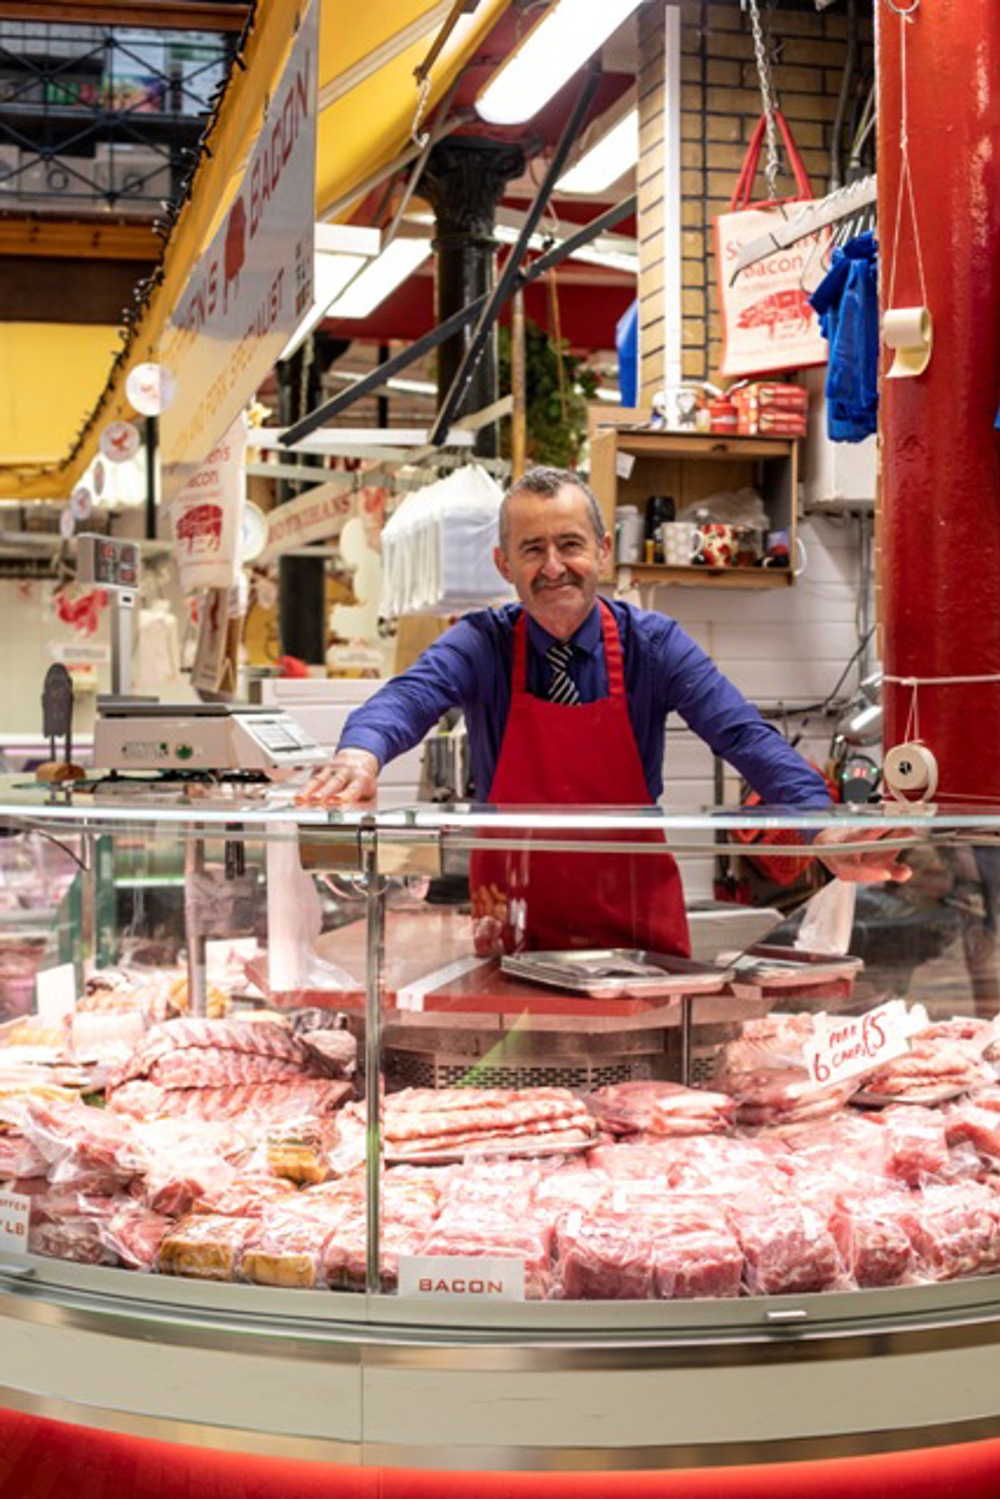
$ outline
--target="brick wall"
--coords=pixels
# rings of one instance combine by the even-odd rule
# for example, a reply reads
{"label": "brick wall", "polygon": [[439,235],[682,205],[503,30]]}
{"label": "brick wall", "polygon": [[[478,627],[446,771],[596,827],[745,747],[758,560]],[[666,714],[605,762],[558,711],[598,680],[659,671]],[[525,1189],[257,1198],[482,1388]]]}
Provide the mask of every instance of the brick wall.
{"label": "brick wall", "polygon": [[[721,360],[721,331],[712,234],[713,216],[727,208],[761,105],[750,23],[737,1],[681,0],[681,128],[683,377],[693,379],[714,378]],[[772,43],[773,75],[780,105],[790,124],[817,196],[826,191],[831,142],[846,53],[847,18],[841,5],[820,12],[810,9],[771,8],[761,0],[761,9]],[[662,195],[664,75],[664,5],[657,0],[640,11],[640,68],[638,86],[640,116],[639,213],[643,227],[640,244],[640,371],[641,405],[663,384],[663,226]],[[860,64],[871,71],[871,21],[868,6],[862,6]],[[794,192],[794,183],[782,159],[779,193]],[[766,193],[762,166],[757,183],[758,197]]]}

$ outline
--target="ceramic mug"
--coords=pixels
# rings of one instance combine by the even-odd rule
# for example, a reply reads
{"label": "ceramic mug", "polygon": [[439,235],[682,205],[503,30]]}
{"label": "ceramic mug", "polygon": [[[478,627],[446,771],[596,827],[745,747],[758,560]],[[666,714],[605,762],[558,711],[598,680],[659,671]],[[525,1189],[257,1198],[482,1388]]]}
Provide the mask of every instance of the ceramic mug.
{"label": "ceramic mug", "polygon": [[703,564],[710,567],[728,567],[734,564],[736,555],[735,528],[731,525],[719,523],[703,523],[700,528],[702,543],[700,559]]}
{"label": "ceramic mug", "polygon": [[664,563],[670,566],[689,566],[696,560],[700,560],[703,544],[703,540],[700,529],[694,522],[682,521],[674,521],[661,524],[659,531]]}

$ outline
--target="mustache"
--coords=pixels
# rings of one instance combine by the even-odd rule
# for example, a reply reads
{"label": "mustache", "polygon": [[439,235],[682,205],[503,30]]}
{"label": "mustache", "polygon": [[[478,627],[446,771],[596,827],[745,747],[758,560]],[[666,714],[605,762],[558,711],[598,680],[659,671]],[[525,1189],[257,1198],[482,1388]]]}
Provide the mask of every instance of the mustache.
{"label": "mustache", "polygon": [[541,592],[550,589],[557,589],[565,586],[582,587],[581,581],[570,573],[557,580],[536,579],[532,585],[532,591]]}

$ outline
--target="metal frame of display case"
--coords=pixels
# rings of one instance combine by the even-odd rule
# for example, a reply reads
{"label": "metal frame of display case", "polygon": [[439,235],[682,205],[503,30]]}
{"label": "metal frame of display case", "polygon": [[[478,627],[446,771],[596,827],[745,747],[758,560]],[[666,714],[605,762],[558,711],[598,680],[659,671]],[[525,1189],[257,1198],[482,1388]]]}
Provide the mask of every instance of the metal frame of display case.
{"label": "metal frame of display case", "polygon": [[[747,827],[746,814],[683,816],[625,809],[591,813],[434,807],[371,814],[295,808],[289,791],[248,796],[224,789],[192,800],[176,789],[145,796],[118,790],[108,806],[85,793],[27,791],[0,786],[0,823],[58,833],[157,830],[161,837],[219,837],[238,820],[250,837],[286,836],[290,822],[317,848],[327,844],[350,862],[366,908],[365,1051],[368,1075],[368,1250],[365,1293],[286,1290],[182,1280],[26,1256],[0,1256],[0,1406],[82,1426],[246,1453],[402,1468],[537,1472],[656,1470],[782,1462],[896,1451],[995,1437],[1000,1429],[1000,1275],[888,1289],[696,1302],[539,1302],[481,1306],[420,1302],[379,1292],[381,1147],[377,1079],[382,1077],[387,876],[475,841],[482,827],[513,842],[530,831],[533,848],[578,850],[587,829],[603,834],[661,827],[671,833],[671,849],[706,851],[695,835]],[[944,815],[926,810],[901,813],[898,842],[1000,838],[1000,817],[973,809]],[[810,833],[832,818],[770,811],[757,821]],[[836,821],[862,828],[886,817],[854,810]]]}

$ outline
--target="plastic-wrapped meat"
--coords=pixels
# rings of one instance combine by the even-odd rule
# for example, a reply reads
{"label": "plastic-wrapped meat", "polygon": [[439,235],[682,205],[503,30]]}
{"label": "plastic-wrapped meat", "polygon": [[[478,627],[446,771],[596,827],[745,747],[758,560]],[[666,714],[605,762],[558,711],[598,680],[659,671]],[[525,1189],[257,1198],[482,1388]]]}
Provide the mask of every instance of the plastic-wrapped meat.
{"label": "plastic-wrapped meat", "polygon": [[673,1204],[667,1213],[650,1221],[651,1251],[656,1296],[664,1299],[729,1298],[739,1296],[744,1266],[744,1256],[740,1243],[721,1211],[705,1210],[702,1205],[692,1205],[689,1209]]}
{"label": "plastic-wrapped meat", "polygon": [[483,1161],[473,1158],[451,1169],[444,1187],[444,1198],[447,1203],[474,1202],[503,1205],[512,1213],[529,1210],[535,1188],[541,1177],[539,1163],[530,1161]]}
{"label": "plastic-wrapped meat", "polygon": [[83,1104],[33,1099],[26,1104],[22,1118],[22,1131],[50,1164],[50,1180],[63,1182],[91,1180],[127,1183],[141,1170],[143,1162],[128,1121]]}
{"label": "plastic-wrapped meat", "polygon": [[533,1200],[540,1210],[557,1214],[575,1208],[585,1213],[593,1212],[608,1198],[611,1187],[611,1177],[601,1169],[576,1164],[562,1166],[559,1170],[543,1175],[534,1188]]}
{"label": "plastic-wrapped meat", "polygon": [[[332,1289],[364,1290],[366,1277],[367,1229],[363,1212],[357,1212],[337,1226],[326,1245],[323,1261],[324,1277]],[[390,1222],[382,1225],[380,1249],[380,1283],[383,1290],[393,1290],[398,1283],[399,1256],[426,1253],[427,1228],[423,1225],[404,1222]]]}
{"label": "plastic-wrapped meat", "polygon": [[85,1216],[66,1216],[55,1220],[45,1219],[30,1224],[28,1247],[31,1252],[50,1257],[94,1265],[116,1263],[116,1254],[103,1242],[101,1220]]}
{"label": "plastic-wrapped meat", "polygon": [[787,1066],[760,1069],[741,1073],[729,1072],[725,1078],[725,1085],[738,1102],[737,1119],[740,1125],[757,1127],[796,1123],[838,1113],[859,1085],[855,1079],[825,1086],[817,1085],[803,1067]]}
{"label": "plastic-wrapped meat", "polygon": [[214,1280],[231,1280],[236,1278],[240,1269],[244,1244],[254,1226],[254,1221],[216,1215],[189,1215],[172,1224],[159,1249],[158,1264],[161,1273],[189,1276]]}
{"label": "plastic-wrapped meat", "polygon": [[42,1177],[47,1174],[48,1163],[35,1144],[20,1135],[0,1133],[0,1180],[12,1177]]}
{"label": "plastic-wrapped meat", "polygon": [[442,1173],[418,1168],[399,1167],[388,1170],[383,1175],[381,1194],[381,1215],[383,1223],[429,1225],[437,1215],[445,1187],[439,1178]]}
{"label": "plastic-wrapped meat", "polygon": [[559,1088],[408,1090],[385,1098],[383,1126],[387,1152],[417,1154],[463,1146],[568,1132],[578,1133],[581,1139],[592,1138],[596,1131],[590,1114],[568,1089]]}
{"label": "plastic-wrapped meat", "polygon": [[[309,1051],[284,1023],[270,1019],[258,1021],[225,1019],[184,1018],[154,1025],[109,1083],[111,1090],[132,1079],[148,1077],[157,1063],[174,1053],[205,1051],[211,1056],[207,1069],[201,1068],[207,1079],[220,1064],[220,1052],[243,1053],[280,1059],[306,1072],[309,1062]],[[214,1076],[213,1084],[223,1084],[233,1081],[223,1072]],[[194,1056],[188,1058],[188,1064],[193,1070],[202,1066]]]}
{"label": "plastic-wrapped meat", "polygon": [[249,1237],[243,1254],[242,1271],[244,1278],[259,1284],[299,1288],[313,1288],[326,1283],[325,1255],[329,1241],[336,1231],[336,1223],[331,1219],[311,1218],[272,1208]]}
{"label": "plastic-wrapped meat", "polygon": [[993,1074],[962,1041],[925,1035],[911,1039],[909,1051],[869,1073],[864,1080],[864,1092],[873,1096],[916,1102],[935,1102],[989,1081]]}
{"label": "plastic-wrapped meat", "polygon": [[162,1088],[218,1087],[244,1083],[255,1083],[302,1076],[307,1059],[298,1060],[249,1052],[206,1047],[174,1051],[158,1058],[149,1069],[148,1079]]}
{"label": "plastic-wrapped meat", "polygon": [[757,1141],[740,1138],[706,1136],[673,1142],[669,1181],[674,1190],[685,1195],[729,1199],[745,1191],[749,1184],[756,1182],[762,1191],[776,1176],[774,1161]]}
{"label": "plastic-wrapped meat", "polygon": [[912,1186],[920,1185],[927,1177],[939,1177],[947,1173],[949,1165],[949,1152],[944,1118],[939,1111],[917,1105],[900,1105],[887,1108],[880,1117],[886,1140],[884,1166],[886,1174]]}
{"label": "plastic-wrapped meat", "polygon": [[933,1041],[944,1040],[958,1042],[973,1055],[979,1056],[995,1037],[996,1033],[993,1022],[970,1016],[956,1016],[946,1020],[936,1021],[918,1033],[917,1039]]}
{"label": "plastic-wrapped meat", "polygon": [[580,1212],[570,1212],[559,1220],[556,1231],[555,1280],[562,1297],[568,1300],[638,1300],[651,1298],[655,1292],[654,1266],[652,1240],[647,1226],[640,1220],[603,1212],[585,1218]]}
{"label": "plastic-wrapped meat", "polygon": [[623,1144],[605,1145],[600,1146],[590,1153],[590,1162],[594,1168],[613,1180],[644,1179],[661,1180],[665,1187],[673,1178],[678,1158],[678,1149],[674,1142],[665,1142],[653,1145],[648,1144],[627,1146]]}
{"label": "plastic-wrapped meat", "polygon": [[931,1280],[938,1281],[1000,1269],[1000,1198],[986,1185],[969,1181],[953,1184],[930,1184],[912,1198],[913,1214],[906,1224],[917,1258],[916,1272]]}
{"label": "plastic-wrapped meat", "polygon": [[550,1258],[553,1235],[552,1218],[540,1214],[514,1215],[487,1204],[455,1203],[444,1207],[418,1252],[424,1255],[448,1255],[493,1256],[523,1259],[525,1270],[525,1292],[528,1299],[541,1299],[548,1295],[550,1284]]}
{"label": "plastic-wrapped meat", "polygon": [[134,1203],[125,1203],[99,1225],[99,1235],[102,1243],[127,1268],[150,1272],[155,1268],[162,1239],[171,1227],[171,1219]]}
{"label": "plastic-wrapped meat", "polygon": [[735,1102],[728,1094],[687,1087],[673,1082],[636,1080],[607,1086],[592,1093],[587,1102],[601,1129],[617,1135],[640,1133],[656,1136],[677,1136],[727,1132],[732,1127],[735,1115]]}
{"label": "plastic-wrapped meat", "polygon": [[877,1177],[884,1173],[887,1137],[876,1116],[852,1112],[844,1112],[824,1121],[813,1121],[777,1128],[768,1135],[757,1136],[757,1143],[764,1149],[774,1152],[779,1168],[789,1173],[797,1172],[805,1162],[834,1182],[851,1182],[860,1176]]}
{"label": "plastic-wrapped meat", "polygon": [[812,1037],[814,1027],[811,1014],[806,1013],[777,1014],[744,1021],[740,1037],[724,1046],[722,1070],[725,1075],[803,1066],[803,1044]]}
{"label": "plastic-wrapped meat", "polygon": [[879,1190],[873,1186],[869,1191],[840,1193],[828,1221],[846,1271],[859,1287],[872,1288],[898,1284],[909,1275],[913,1260],[913,1252],[907,1225],[912,1216],[911,1195],[902,1189]]}
{"label": "plastic-wrapped meat", "polygon": [[245,1124],[281,1123],[300,1116],[324,1115],[331,1112],[353,1093],[351,1084],[344,1081],[296,1077],[290,1080],[255,1084],[238,1084],[222,1087],[163,1089],[143,1081],[131,1081],[120,1086],[109,1100],[109,1108],[121,1114],[130,1114],[140,1119],[175,1118],[210,1121],[238,1121]]}
{"label": "plastic-wrapped meat", "polygon": [[1000,1167],[1000,1111],[995,1108],[982,1106],[980,1093],[968,1099],[960,1101],[945,1112],[944,1123],[948,1145],[953,1147],[965,1143],[973,1147],[980,1161],[991,1170]]}
{"label": "plastic-wrapped meat", "polygon": [[843,1273],[837,1247],[822,1215],[814,1209],[789,1198],[774,1196],[767,1200],[745,1201],[731,1209],[730,1221],[744,1252],[746,1284],[750,1294],[787,1294],[823,1291],[834,1287]]}
{"label": "plastic-wrapped meat", "polygon": [[192,1209],[198,1213],[211,1213],[240,1218],[260,1218],[272,1204],[280,1204],[297,1198],[298,1191],[292,1182],[275,1178],[264,1172],[233,1173],[227,1178],[220,1177],[196,1196]]}

